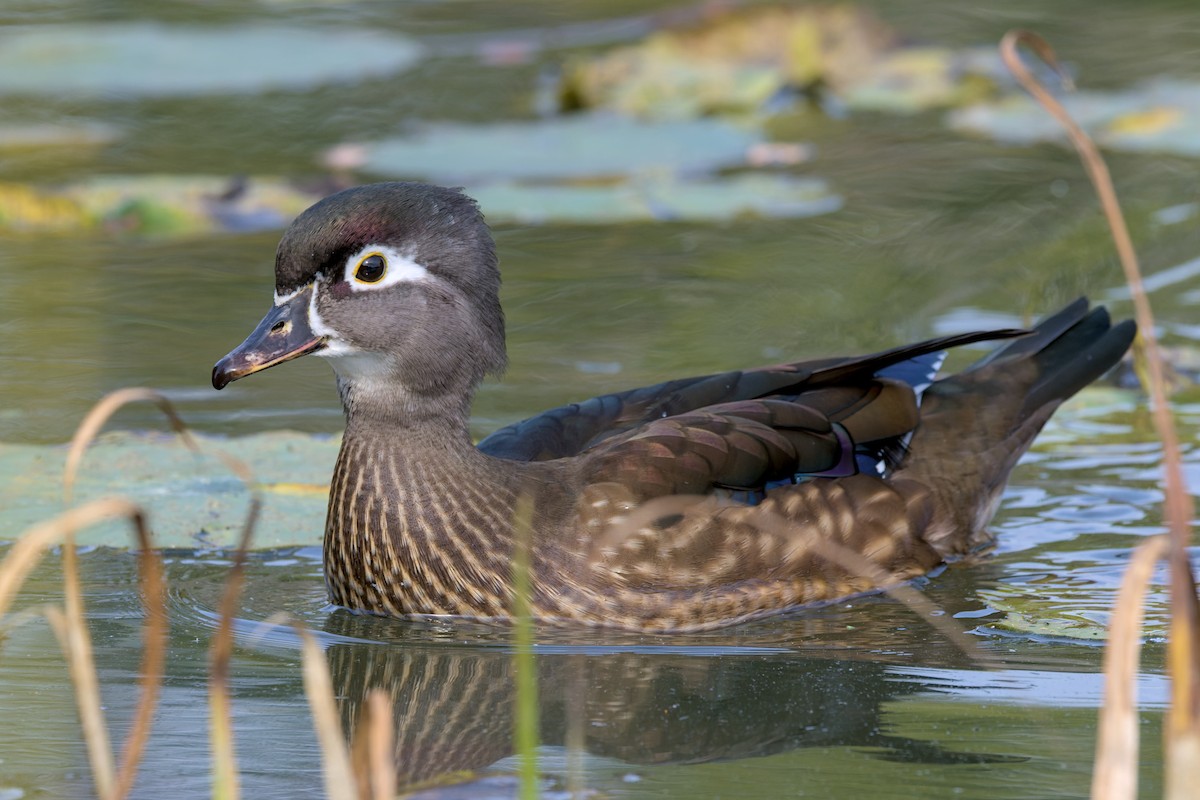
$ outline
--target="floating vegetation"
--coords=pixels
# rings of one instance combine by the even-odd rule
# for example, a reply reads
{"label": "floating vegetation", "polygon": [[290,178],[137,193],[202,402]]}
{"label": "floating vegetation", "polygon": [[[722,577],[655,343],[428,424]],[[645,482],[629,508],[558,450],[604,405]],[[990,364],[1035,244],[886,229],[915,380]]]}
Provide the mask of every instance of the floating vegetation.
{"label": "floating vegetation", "polygon": [[993,94],[1002,78],[1000,62],[992,51],[900,46],[898,35],[870,13],[850,5],[735,10],[721,13],[693,27],[656,32],[640,43],[569,63],[557,92],[562,109],[603,108],[642,118],[692,118],[715,114],[758,114],[773,110],[781,101],[805,95],[828,96],[836,103],[850,108],[909,112],[955,106]]}
{"label": "floating vegetation", "polygon": [[842,208],[842,198],[831,190],[824,180],[817,178],[798,178],[779,174],[747,173],[723,178],[689,179],[670,177],[647,178],[624,183],[595,185],[581,184],[564,185],[505,182],[486,184],[469,192],[478,200],[490,219],[523,223],[566,222],[584,224],[605,224],[652,220],[721,221],[743,216],[774,217],[805,217],[834,212]]}
{"label": "floating vegetation", "polygon": [[[163,547],[191,549],[230,548],[237,543],[248,496],[245,486],[218,462],[183,447],[175,435],[115,432],[100,437],[88,450],[75,492],[83,500],[119,494],[153,507],[156,539]],[[255,487],[267,497],[256,531],[255,546],[265,548],[319,544],[322,535],[329,476],[339,444],[336,438],[275,431],[231,440],[193,435],[202,453],[225,452],[248,464],[257,477]],[[62,509],[61,486],[57,483],[68,453],[61,447],[0,443],[0,505],[6,509],[4,539]],[[96,524],[78,534],[81,544],[123,546],[129,541],[125,529],[115,524]],[[104,464],[103,470],[88,470],[87,463]]]}
{"label": "floating vegetation", "polygon": [[0,153],[8,155],[10,151],[22,151],[55,148],[94,148],[108,144],[118,138],[120,132],[115,126],[98,122],[39,123],[19,124],[12,123],[0,125]]}
{"label": "floating vegetation", "polygon": [[107,98],[261,92],[271,90],[305,90],[323,84],[362,80],[395,74],[417,63],[423,49],[407,37],[382,32],[332,28],[316,29],[255,25],[210,27],[165,25],[146,22],[129,24],[8,26],[0,30],[0,94],[101,96]]}
{"label": "floating vegetation", "polygon": [[683,173],[706,172],[745,165],[750,149],[762,139],[757,133],[721,120],[646,122],[611,115],[600,114],[572,116],[541,121],[505,122],[483,125],[434,124],[413,135],[368,143],[362,170],[387,177],[414,178],[443,183],[465,182],[476,184],[497,179],[548,180],[625,177],[648,171]]}
{"label": "floating vegetation", "polygon": [[[239,181],[203,176],[100,177],[58,189],[41,189],[21,184],[0,184],[0,231],[67,234],[92,231],[140,236],[171,237],[218,233],[238,233],[280,229],[319,198],[280,179]],[[843,201],[823,179],[770,172],[752,172],[704,178],[680,177],[671,172],[651,173],[626,180],[603,182],[554,182],[486,181],[467,187],[493,223],[568,223],[607,224],[619,222],[689,220],[720,221],[748,215],[764,217],[807,217],[839,210]]]}
{"label": "floating vegetation", "polygon": [[176,236],[215,232],[243,232],[280,229],[320,196],[295,188],[284,180],[267,178],[233,179],[210,176],[147,175],[95,177],[60,188],[41,188],[16,183],[0,184],[0,230],[19,232],[55,232],[62,233],[96,231],[156,236]]}
{"label": "floating vegetation", "polygon": [[434,125],[419,133],[365,145],[359,168],[371,174],[449,184],[466,184],[490,220],[525,224],[563,222],[597,224],[659,220],[728,220],[739,216],[804,217],[840,210],[843,201],[824,180],[768,171],[746,172],[732,175],[710,174],[729,168],[785,163],[792,165],[808,159],[812,151],[801,146],[777,147],[743,126],[715,119],[644,121],[607,114],[589,114],[541,121],[500,123],[478,126]]}
{"label": "floating vegetation", "polygon": [[[1167,78],[1156,78],[1121,91],[1084,91],[1064,95],[1059,100],[1067,111],[1101,146],[1115,150],[1169,153],[1200,158],[1200,84]],[[1027,97],[1014,95],[953,110],[948,115],[948,125],[959,131],[988,137],[1004,143],[1025,145],[1040,142],[1067,143],[1067,138],[1056,121],[1047,117],[1035,101]]]}

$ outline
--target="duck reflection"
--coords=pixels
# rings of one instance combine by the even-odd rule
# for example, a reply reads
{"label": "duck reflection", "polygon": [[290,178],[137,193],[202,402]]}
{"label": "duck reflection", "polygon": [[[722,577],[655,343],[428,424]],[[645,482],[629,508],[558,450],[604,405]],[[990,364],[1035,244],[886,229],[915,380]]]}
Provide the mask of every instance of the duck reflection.
{"label": "duck reflection", "polygon": [[[536,657],[541,744],[565,746],[636,765],[697,762],[768,755],[801,747],[842,746],[878,748],[885,758],[936,763],[1008,760],[1000,757],[953,753],[932,743],[885,734],[884,709],[889,702],[923,689],[918,681],[899,680],[884,662],[813,656],[748,647],[661,646],[664,640],[636,638],[574,646],[547,645]],[[393,705],[398,779],[402,787],[428,783],[453,773],[475,773],[512,754],[515,688],[513,655],[497,635],[482,647],[438,640],[432,635],[406,637],[396,622],[338,612],[329,617],[326,631],[359,641],[333,643],[327,651],[347,737],[353,737],[368,693],[377,687],[387,691]]]}

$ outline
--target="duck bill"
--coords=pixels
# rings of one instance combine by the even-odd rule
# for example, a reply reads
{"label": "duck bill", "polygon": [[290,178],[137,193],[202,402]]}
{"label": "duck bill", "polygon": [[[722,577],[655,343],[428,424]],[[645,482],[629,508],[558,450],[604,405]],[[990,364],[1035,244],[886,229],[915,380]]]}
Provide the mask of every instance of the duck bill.
{"label": "duck bill", "polygon": [[325,348],[325,338],[313,333],[308,317],[309,304],[313,290],[311,286],[271,309],[244,342],[216,363],[213,370],[212,383],[215,389],[220,390],[233,381],[248,375]]}

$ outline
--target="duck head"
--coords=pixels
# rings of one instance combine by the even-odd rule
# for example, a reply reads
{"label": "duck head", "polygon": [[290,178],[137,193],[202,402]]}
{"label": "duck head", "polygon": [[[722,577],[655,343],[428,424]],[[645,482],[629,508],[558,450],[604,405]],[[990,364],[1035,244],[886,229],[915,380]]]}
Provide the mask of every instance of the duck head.
{"label": "duck head", "polygon": [[475,388],[486,373],[499,373],[505,366],[504,321],[498,298],[500,280],[494,243],[476,203],[460,191],[415,183],[383,183],[349,189],[322,200],[301,214],[284,234],[276,252],[274,305],[246,340],[216,364],[211,379],[216,390],[247,375],[311,353],[331,360],[347,412],[357,403],[369,402],[412,414],[427,406],[468,406]]}

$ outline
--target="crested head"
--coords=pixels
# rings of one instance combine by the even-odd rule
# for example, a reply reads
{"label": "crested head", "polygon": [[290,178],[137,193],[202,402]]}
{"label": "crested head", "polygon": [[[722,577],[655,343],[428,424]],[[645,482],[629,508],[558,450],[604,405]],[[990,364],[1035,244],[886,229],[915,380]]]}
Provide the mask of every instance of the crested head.
{"label": "crested head", "polygon": [[331,359],[348,408],[354,398],[368,392],[391,399],[401,396],[407,405],[468,404],[474,389],[486,373],[500,373],[505,366],[504,321],[498,298],[500,279],[493,239],[475,202],[460,191],[416,183],[383,183],[353,188],[325,198],[301,214],[284,234],[276,253],[276,306],[308,298],[307,322],[324,345],[312,353]]}
{"label": "crested head", "polygon": [[332,284],[341,279],[347,258],[370,245],[389,245],[395,249],[403,249],[414,262],[448,280],[496,294],[500,283],[493,241],[476,202],[459,190],[418,183],[394,182],[353,187],[324,198],[300,214],[284,234],[276,251],[276,292],[286,295],[320,277]]}

